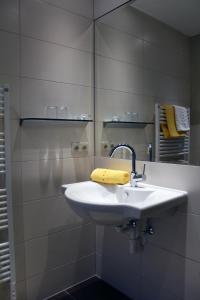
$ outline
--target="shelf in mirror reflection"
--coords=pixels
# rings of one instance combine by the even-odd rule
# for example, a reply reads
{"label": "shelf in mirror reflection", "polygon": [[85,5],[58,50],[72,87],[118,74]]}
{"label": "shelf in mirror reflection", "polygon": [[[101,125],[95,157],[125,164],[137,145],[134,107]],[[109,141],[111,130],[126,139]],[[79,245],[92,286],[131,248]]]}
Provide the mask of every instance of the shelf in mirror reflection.
{"label": "shelf in mirror reflection", "polygon": [[67,119],[49,118],[37,118],[31,117],[29,118],[20,118],[19,122],[20,124],[20,126],[22,126],[24,122],[29,123],[50,124],[48,125],[57,123],[61,125],[76,126],[86,126],[88,122],[93,122],[93,120],[89,119]]}
{"label": "shelf in mirror reflection", "polygon": [[109,120],[111,121],[105,121],[103,122],[103,126],[107,128],[144,128],[148,125],[154,125],[154,122],[150,122],[134,121],[115,121]]}

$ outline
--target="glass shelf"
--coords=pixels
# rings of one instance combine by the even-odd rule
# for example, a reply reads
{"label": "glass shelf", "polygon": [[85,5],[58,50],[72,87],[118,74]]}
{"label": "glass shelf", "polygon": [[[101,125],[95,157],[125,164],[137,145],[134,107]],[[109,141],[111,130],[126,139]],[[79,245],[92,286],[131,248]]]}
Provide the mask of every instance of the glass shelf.
{"label": "glass shelf", "polygon": [[20,124],[20,126],[22,126],[24,122],[44,123],[48,123],[48,124],[52,123],[52,124],[56,122],[56,123],[68,125],[72,126],[77,125],[81,126],[87,125],[88,122],[93,122],[93,120],[87,119],[83,120],[79,119],[67,119],[49,118],[36,118],[30,117],[32,118],[20,118],[19,122]]}
{"label": "glass shelf", "polygon": [[154,122],[143,122],[137,121],[139,122],[134,121],[136,122],[130,121],[104,121],[103,124],[104,127],[109,128],[144,128],[148,125],[154,125]]}

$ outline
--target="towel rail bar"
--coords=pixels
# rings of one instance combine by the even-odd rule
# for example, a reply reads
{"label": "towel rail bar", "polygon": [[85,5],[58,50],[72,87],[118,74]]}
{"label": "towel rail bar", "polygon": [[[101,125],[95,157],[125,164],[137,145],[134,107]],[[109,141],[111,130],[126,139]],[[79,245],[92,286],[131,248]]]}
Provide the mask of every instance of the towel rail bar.
{"label": "towel rail bar", "polygon": [[[164,108],[162,105],[156,103],[155,108],[155,128],[156,134],[155,138],[156,144],[155,150],[156,148],[155,155],[156,161],[166,161],[167,158],[169,162],[170,161],[174,161],[182,163],[187,163],[188,165],[190,158],[190,132],[188,132],[183,136],[182,136],[175,138],[165,138],[163,133],[160,127],[160,123],[167,124],[167,120]],[[190,121],[190,110],[188,107],[188,115]]]}
{"label": "towel rail bar", "polygon": [[11,146],[10,137],[10,115],[9,92],[9,87],[4,85],[5,86],[0,86],[0,117],[1,121],[0,128],[0,181],[1,185],[0,192],[0,229],[1,233],[0,236],[0,284],[5,282],[9,284],[8,286],[10,290],[10,300],[16,300],[16,290],[15,285],[16,280],[15,275],[15,266],[14,243],[13,233],[12,206],[12,196],[11,189],[12,185],[11,180],[11,153],[10,144]]}

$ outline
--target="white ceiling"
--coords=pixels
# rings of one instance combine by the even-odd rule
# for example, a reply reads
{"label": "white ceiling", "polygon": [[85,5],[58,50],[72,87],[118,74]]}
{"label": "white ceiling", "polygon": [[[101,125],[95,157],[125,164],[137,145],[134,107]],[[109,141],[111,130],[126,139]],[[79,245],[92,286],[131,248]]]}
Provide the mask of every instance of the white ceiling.
{"label": "white ceiling", "polygon": [[200,0],[136,0],[132,5],[132,6],[157,19],[167,24],[186,35],[191,36],[195,35],[200,34]]}

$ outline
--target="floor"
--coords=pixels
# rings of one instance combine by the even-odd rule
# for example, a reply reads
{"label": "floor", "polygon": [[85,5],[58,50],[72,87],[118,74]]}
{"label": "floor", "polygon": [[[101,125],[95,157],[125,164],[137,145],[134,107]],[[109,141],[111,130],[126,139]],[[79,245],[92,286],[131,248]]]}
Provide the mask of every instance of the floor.
{"label": "floor", "polygon": [[106,283],[102,280],[96,277],[94,277],[90,279],[69,289],[58,294],[48,299],[49,300],[113,300],[130,300],[130,298],[129,298]]}

